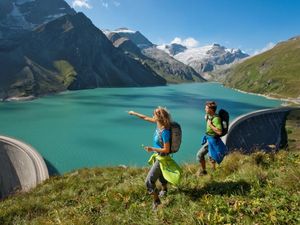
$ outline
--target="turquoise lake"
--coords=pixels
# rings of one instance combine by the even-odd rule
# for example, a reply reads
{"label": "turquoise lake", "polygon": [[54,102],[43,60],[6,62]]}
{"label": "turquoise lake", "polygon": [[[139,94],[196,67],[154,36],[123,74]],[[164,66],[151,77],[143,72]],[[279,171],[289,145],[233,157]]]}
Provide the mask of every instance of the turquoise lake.
{"label": "turquoise lake", "polygon": [[144,121],[133,116],[128,115],[126,111],[133,110],[148,115],[152,115],[153,109],[158,106],[166,106],[171,113],[173,119],[181,124],[183,132],[183,139],[180,151],[173,156],[177,162],[182,163],[196,162],[195,156],[200,146],[205,129],[204,112],[204,105],[207,100],[217,101],[219,108],[225,108],[230,113],[231,121],[238,116],[256,110],[281,106],[282,102],[277,100],[271,100],[260,96],[241,93],[224,87],[217,83],[194,83],[192,84],[171,85],[162,87],[132,88],[101,88],[97,89],[67,92],[60,94],[22,102],[6,102],[0,104],[0,115],[1,119],[0,134],[19,139],[32,146],[45,158],[52,172],[64,173],[76,169],[86,167],[129,165],[134,166],[147,166],[147,161],[151,154],[142,149],[141,145],[151,145],[155,125]]}

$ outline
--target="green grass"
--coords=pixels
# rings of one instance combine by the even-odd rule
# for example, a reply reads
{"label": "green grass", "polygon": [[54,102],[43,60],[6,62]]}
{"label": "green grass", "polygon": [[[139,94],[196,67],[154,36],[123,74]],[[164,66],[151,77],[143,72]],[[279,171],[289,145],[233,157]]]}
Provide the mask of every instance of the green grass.
{"label": "green grass", "polygon": [[[162,199],[162,204],[156,212],[151,210],[152,199],[146,192],[144,181],[149,168],[126,168],[122,167],[83,169],[60,176],[52,177],[28,193],[19,193],[0,202],[0,224],[131,224],[246,224],[300,224],[300,151],[298,147],[300,142],[299,134],[300,128],[299,124],[300,118],[298,109],[297,113],[291,113],[288,118],[287,125],[290,149],[268,154],[259,151],[251,155],[246,155],[236,152],[226,156],[221,165],[213,172],[208,168],[209,175],[202,177],[197,177],[198,164],[189,164],[183,165],[183,175],[181,184],[177,187],[169,187],[169,195]],[[183,151],[176,154],[184,154]]]}
{"label": "green grass", "polygon": [[60,78],[61,78],[62,82],[63,83],[65,87],[67,87],[76,79],[77,73],[74,69],[72,65],[68,62],[64,60],[54,61],[54,67],[58,70]]}
{"label": "green grass", "polygon": [[146,193],[144,182],[148,168],[106,168],[84,169],[66,174],[60,177],[53,177],[29,193],[21,194],[8,198],[0,203],[0,224],[7,224],[139,224],[285,224],[300,224],[300,214],[299,210],[300,196],[299,180],[300,176],[300,152],[282,151],[275,155],[257,153],[250,156],[246,156],[236,153],[229,155],[215,172],[205,177],[197,177],[198,165],[185,165],[182,182],[179,187],[171,187],[168,196],[162,199],[162,205],[155,213],[151,209],[151,198]]}
{"label": "green grass", "polygon": [[265,94],[276,97],[289,97],[296,98],[300,96],[300,88],[299,90],[300,82],[300,37],[299,37],[279,44],[272,49],[259,55],[253,57],[235,66],[228,72],[228,76],[225,82],[225,85],[239,89],[244,91]]}

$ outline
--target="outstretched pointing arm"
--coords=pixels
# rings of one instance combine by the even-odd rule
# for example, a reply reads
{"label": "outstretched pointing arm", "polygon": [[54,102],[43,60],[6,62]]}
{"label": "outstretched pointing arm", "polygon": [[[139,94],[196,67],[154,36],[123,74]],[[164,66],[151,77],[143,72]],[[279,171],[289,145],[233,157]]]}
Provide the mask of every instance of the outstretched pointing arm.
{"label": "outstretched pointing arm", "polygon": [[138,113],[134,111],[129,111],[128,113],[129,115],[133,115],[138,117],[146,121],[154,123],[157,121],[152,117],[151,117]]}

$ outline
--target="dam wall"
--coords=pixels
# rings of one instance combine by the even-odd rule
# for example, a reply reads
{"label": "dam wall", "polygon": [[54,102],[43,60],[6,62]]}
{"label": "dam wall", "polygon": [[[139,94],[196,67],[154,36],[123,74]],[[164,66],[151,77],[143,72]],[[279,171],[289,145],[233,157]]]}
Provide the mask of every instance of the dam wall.
{"label": "dam wall", "polygon": [[232,122],[230,124],[227,136],[222,139],[230,151],[238,150],[244,153],[250,153],[256,150],[272,151],[276,151],[280,148],[284,147],[287,143],[287,134],[285,128],[286,119],[288,115],[291,110],[300,110],[300,107],[281,107],[273,109],[268,109],[256,111],[243,115],[237,118]]}
{"label": "dam wall", "polygon": [[35,149],[29,145],[23,142],[10,137],[0,136],[0,199],[2,199],[13,193],[23,191],[27,191],[32,188],[37,187],[35,186],[50,177],[49,175],[47,167],[43,159],[39,153]]}

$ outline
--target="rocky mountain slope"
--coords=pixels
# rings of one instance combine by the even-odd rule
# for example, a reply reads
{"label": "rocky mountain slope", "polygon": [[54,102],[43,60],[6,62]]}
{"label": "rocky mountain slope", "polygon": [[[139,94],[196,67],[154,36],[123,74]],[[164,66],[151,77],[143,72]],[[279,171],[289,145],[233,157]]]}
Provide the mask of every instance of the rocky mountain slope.
{"label": "rocky mountain slope", "polygon": [[122,49],[128,55],[146,65],[153,70],[162,77],[167,80],[168,83],[195,82],[199,82],[206,81],[194,69],[180,62],[169,55],[163,51],[159,49],[138,31],[133,31],[126,28],[122,28],[115,31],[104,31],[108,38],[111,40],[115,47]]}
{"label": "rocky mountain slope", "polygon": [[142,49],[154,46],[154,44],[150,42],[147,38],[138,31],[134,31],[127,28],[120,28],[113,31],[105,30],[104,31],[104,32],[111,41],[114,42],[121,37],[131,40],[135,45],[141,49]]}
{"label": "rocky mountain slope", "polygon": [[157,46],[157,48],[164,51],[179,61],[194,68],[196,71],[206,78],[210,78],[207,73],[218,69],[223,66],[224,67],[244,58],[249,56],[241,51],[240,49],[229,49],[222,46],[218,44],[209,45],[201,47],[195,48],[188,48],[184,46],[179,44],[173,43],[174,44]]}
{"label": "rocky mountain slope", "polygon": [[300,96],[300,35],[278,44],[270,50],[258,55],[254,56],[231,68],[227,72],[227,77],[225,85],[246,91],[251,92],[270,95],[276,97],[284,97],[299,98]]}
{"label": "rocky mountain slope", "polygon": [[155,73],[152,69],[131,58],[119,49],[115,48],[103,33],[82,13],[76,13],[64,0],[0,0],[0,65],[1,69],[0,78],[0,100],[12,97],[35,96],[66,90],[83,89],[101,87],[148,86],[165,85],[166,81]]}
{"label": "rocky mountain slope", "polygon": [[91,21],[82,13],[78,13],[74,15],[67,14],[41,26],[21,37],[13,39],[9,42],[0,40],[0,63],[2,71],[0,75],[0,95],[3,99],[14,96],[42,95],[47,93],[56,92],[68,89],[72,90],[79,89],[102,87],[139,86],[144,86],[165,85],[166,81],[150,69],[144,66],[139,62],[127,56],[120,50],[114,47],[111,43],[101,31],[93,25]]}
{"label": "rocky mountain slope", "polygon": [[17,35],[33,29],[42,24],[44,24],[64,15],[68,14],[73,15],[76,13],[65,1],[61,0],[4,0],[0,0],[0,38],[7,38],[13,35]]}

